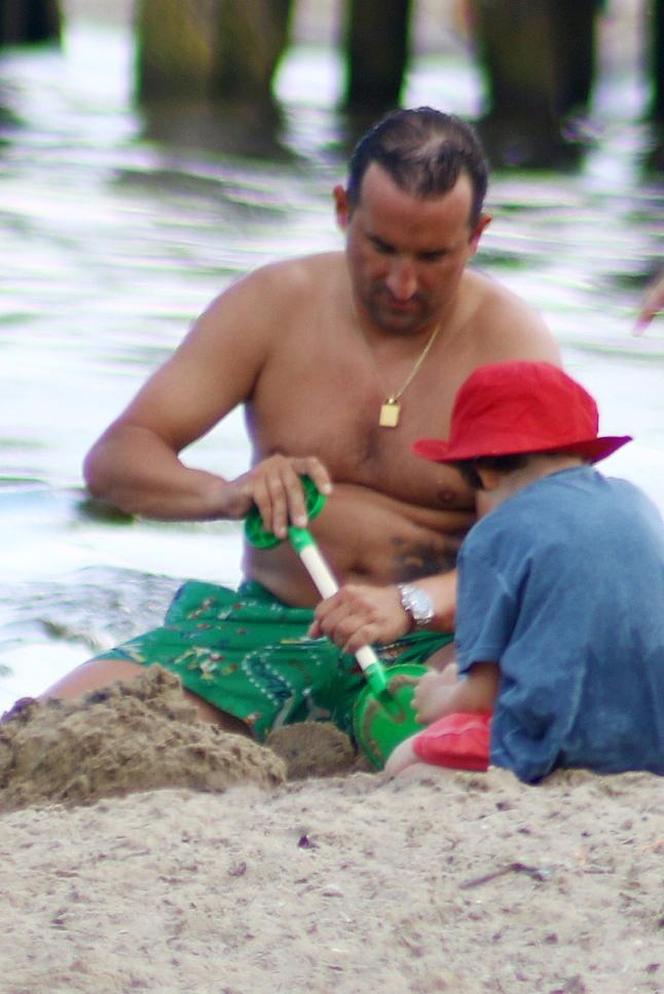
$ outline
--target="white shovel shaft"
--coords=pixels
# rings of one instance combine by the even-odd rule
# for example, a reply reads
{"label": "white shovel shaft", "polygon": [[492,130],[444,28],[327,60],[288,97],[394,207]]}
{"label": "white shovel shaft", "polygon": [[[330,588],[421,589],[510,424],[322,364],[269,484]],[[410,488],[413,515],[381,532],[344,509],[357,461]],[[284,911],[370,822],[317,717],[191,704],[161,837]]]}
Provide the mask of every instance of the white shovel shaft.
{"label": "white shovel shaft", "polygon": [[[299,555],[303,563],[321,596],[325,598],[332,596],[339,588],[336,580],[315,544],[310,544],[299,550]],[[355,654],[361,668],[365,670],[370,666],[378,663],[378,659],[374,651],[368,644],[360,648]]]}
{"label": "white shovel shaft", "polygon": [[338,591],[338,584],[316,545],[310,544],[300,550],[299,555],[322,598],[328,598]]}

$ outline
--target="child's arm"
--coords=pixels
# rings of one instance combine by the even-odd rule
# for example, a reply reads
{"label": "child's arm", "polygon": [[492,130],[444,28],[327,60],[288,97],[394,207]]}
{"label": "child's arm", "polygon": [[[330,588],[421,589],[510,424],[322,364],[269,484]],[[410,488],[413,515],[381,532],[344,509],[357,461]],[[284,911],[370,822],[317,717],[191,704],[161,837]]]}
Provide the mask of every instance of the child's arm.
{"label": "child's arm", "polygon": [[437,719],[454,712],[492,711],[497,697],[500,673],[498,664],[491,662],[479,662],[474,664],[467,675],[451,684],[445,670],[441,673],[432,671],[421,678],[417,686],[413,701],[418,721],[428,724]]}

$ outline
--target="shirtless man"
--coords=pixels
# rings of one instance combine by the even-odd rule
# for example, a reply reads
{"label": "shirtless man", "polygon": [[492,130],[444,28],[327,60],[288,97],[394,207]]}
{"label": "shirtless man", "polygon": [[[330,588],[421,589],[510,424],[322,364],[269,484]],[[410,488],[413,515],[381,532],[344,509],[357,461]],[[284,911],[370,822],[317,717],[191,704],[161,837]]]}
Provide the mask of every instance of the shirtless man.
{"label": "shirtless man", "polygon": [[[268,530],[285,537],[287,524],[307,521],[299,475],[308,473],[329,498],[311,527],[338,578],[383,588],[390,603],[400,604],[396,583],[426,576],[439,627],[453,620],[455,552],[476,514],[472,494],[454,470],[416,458],[411,443],[420,436],[446,433],[456,389],[478,364],[516,358],[559,362],[558,348],[540,318],[515,295],[468,267],[490,218],[483,210],[488,168],[473,130],[459,120],[426,107],[391,113],[359,142],[351,160],[348,186],[333,189],[336,219],[345,237],[345,250],[270,264],[241,279],[213,301],[175,352],[94,445],[84,464],[90,491],[130,513],[166,520],[243,519],[255,502]],[[264,737],[274,723],[328,716],[347,728],[347,714],[337,714],[335,701],[350,688],[319,694],[309,686],[304,657],[290,658],[305,638],[313,613],[299,610],[295,630],[292,607],[313,608],[319,597],[286,541],[270,551],[247,548],[242,566],[251,588],[242,595],[206,584],[189,584],[172,607],[165,628],[84,664],[50,690],[48,696],[72,697],[116,679],[137,675],[145,664],[158,662],[177,672],[205,718]],[[243,403],[253,447],[251,469],[236,480],[185,466],[178,453]],[[245,648],[236,656],[221,630],[228,614],[255,635],[255,605],[267,596],[269,621],[284,610],[287,638],[270,635],[270,651]],[[271,712],[245,695],[256,690],[271,701]],[[326,678],[329,684],[340,665],[336,657]]]}

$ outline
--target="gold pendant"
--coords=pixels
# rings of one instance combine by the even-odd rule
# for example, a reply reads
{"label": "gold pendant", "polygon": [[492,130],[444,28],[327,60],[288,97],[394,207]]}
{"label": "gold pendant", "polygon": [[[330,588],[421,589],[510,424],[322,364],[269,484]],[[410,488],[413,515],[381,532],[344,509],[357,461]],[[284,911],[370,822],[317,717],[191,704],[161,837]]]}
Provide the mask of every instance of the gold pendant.
{"label": "gold pendant", "polygon": [[379,426],[393,428],[398,425],[400,412],[400,406],[398,402],[391,398],[389,398],[381,405],[379,421]]}

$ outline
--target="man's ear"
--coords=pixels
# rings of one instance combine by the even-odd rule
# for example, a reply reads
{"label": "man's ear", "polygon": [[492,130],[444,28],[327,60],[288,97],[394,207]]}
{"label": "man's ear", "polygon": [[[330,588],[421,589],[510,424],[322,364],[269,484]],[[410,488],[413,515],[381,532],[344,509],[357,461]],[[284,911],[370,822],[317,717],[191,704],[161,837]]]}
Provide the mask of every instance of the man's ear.
{"label": "man's ear", "polygon": [[345,231],[348,226],[350,218],[350,211],[348,195],[346,190],[340,183],[333,188],[333,195],[335,206],[335,213],[337,224],[342,231]]}
{"label": "man's ear", "polygon": [[491,222],[492,218],[491,214],[483,213],[480,217],[471,234],[470,239],[470,246],[473,254],[477,251],[481,237],[484,231]]}

